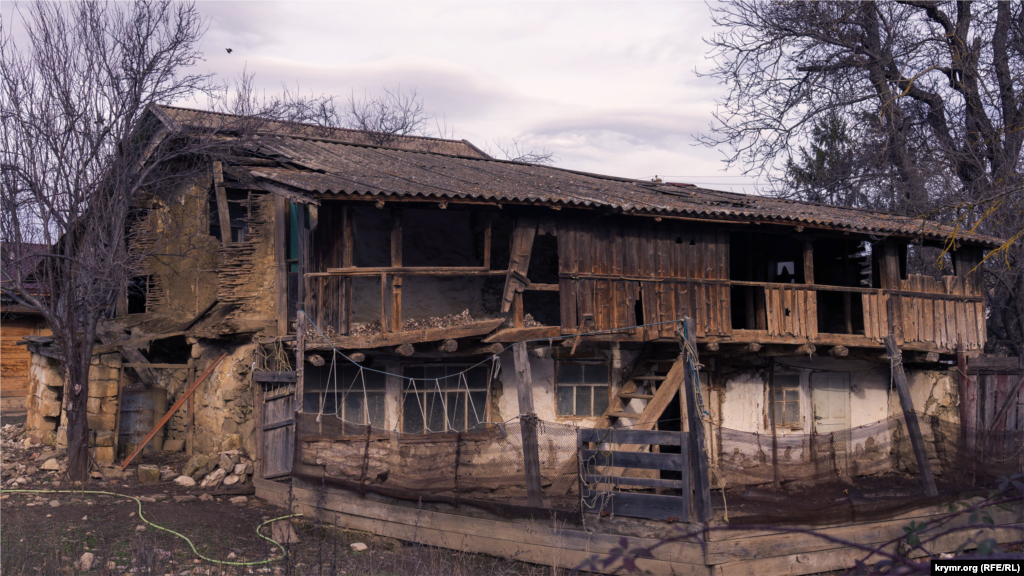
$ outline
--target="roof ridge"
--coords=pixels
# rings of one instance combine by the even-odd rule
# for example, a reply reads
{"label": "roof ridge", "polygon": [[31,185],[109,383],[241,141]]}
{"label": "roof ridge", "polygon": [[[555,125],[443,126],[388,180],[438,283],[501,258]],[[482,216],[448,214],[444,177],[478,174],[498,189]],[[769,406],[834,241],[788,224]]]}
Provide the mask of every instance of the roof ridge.
{"label": "roof ridge", "polygon": [[[324,126],[290,120],[272,118],[266,118],[266,120],[282,124],[314,129],[349,132],[357,134],[384,134],[380,132],[344,127]],[[210,110],[162,104],[157,104],[157,108],[179,110],[189,112],[242,119],[253,118],[253,115],[246,115]],[[472,148],[483,153],[479,148],[464,139],[450,139],[428,136],[406,134],[396,134],[394,137],[424,140],[428,140],[458,144],[467,144]]]}

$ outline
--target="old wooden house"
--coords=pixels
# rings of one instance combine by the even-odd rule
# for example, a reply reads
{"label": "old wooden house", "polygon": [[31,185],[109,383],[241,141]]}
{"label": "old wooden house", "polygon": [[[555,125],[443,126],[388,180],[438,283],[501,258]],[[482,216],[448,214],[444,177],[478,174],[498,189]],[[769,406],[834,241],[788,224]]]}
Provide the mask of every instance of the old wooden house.
{"label": "old wooden house", "polygon": [[[277,123],[263,123],[251,138],[236,137],[231,116],[161,106],[150,117],[175,132],[214,131],[224,144],[203,178],[185,184],[174,202],[152,201],[141,221],[170,247],[131,283],[97,353],[96,377],[107,383],[95,404],[96,454],[107,461],[120,459],[119,399],[125,388],[160,388],[171,402],[195,388],[187,407],[175,412],[161,438],[165,449],[210,452],[241,445],[258,462],[257,494],[343,525],[432,544],[570,566],[616,545],[621,534],[647,543],[672,533],[672,524],[718,526],[744,518],[824,522],[839,532],[859,526],[880,542],[903,526],[894,514],[927,493],[916,517],[928,517],[939,499],[982,477],[983,465],[1018,466],[1024,410],[1018,386],[1019,360],[984,358],[986,304],[979,263],[1000,240],[922,220],[660,182],[641,181],[493,159],[468,142],[415,137],[372,140],[361,132]],[[683,541],[661,548],[645,566],[658,573],[741,574],[773,561],[801,574],[853,565],[857,553],[798,539],[786,545],[757,544],[763,533],[741,543],[708,534],[709,546]],[[59,397],[59,384],[40,344],[35,394]],[[60,408],[29,418],[60,441]],[[852,486],[862,493],[868,512],[844,500]],[[960,476],[967,458],[977,473],[968,481]]]}

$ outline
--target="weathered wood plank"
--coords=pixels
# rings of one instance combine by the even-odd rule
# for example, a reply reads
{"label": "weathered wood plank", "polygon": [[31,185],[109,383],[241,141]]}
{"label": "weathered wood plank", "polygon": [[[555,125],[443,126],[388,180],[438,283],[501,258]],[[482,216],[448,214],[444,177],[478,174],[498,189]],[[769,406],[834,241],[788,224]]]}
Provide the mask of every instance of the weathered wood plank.
{"label": "weathered wood plank", "polygon": [[[937,488],[931,468],[923,438],[904,370],[901,362],[896,362],[893,368],[893,379],[902,407],[905,421],[921,477],[924,490],[927,495],[932,496],[937,495]],[[891,361],[895,361],[900,354],[895,336],[891,335],[885,338],[887,352]]]}
{"label": "weathered wood plank", "polygon": [[610,512],[618,516],[663,520],[671,518],[677,520],[686,516],[683,509],[683,497],[653,494],[616,492],[596,494],[589,497],[584,496],[584,509],[589,512]]}
{"label": "weathered wood plank", "polygon": [[517,393],[519,408],[524,470],[527,492],[527,500],[529,505],[538,507],[543,506],[542,495],[537,423],[533,398],[533,387],[531,369],[525,343],[520,342],[513,345],[513,356],[517,378]]}
{"label": "weathered wood plank", "polygon": [[584,449],[581,453],[582,460],[593,466],[624,468],[636,468],[671,471],[682,471],[683,465],[682,456],[677,453],[658,453],[627,451],[596,450]]}
{"label": "weathered wood plank", "polygon": [[580,428],[578,432],[582,442],[595,442],[599,443],[679,446],[680,440],[678,432],[670,431],[643,430],[619,428]]}

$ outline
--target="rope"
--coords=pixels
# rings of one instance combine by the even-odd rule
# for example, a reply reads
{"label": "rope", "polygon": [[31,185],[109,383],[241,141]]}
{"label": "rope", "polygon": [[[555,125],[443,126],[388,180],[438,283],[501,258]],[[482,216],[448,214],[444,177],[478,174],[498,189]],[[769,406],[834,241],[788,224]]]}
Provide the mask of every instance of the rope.
{"label": "rope", "polygon": [[287,558],[287,551],[282,544],[262,534],[259,529],[268,524],[280,520],[303,516],[300,514],[292,514],[264,521],[256,527],[256,532],[259,537],[272,543],[282,552],[278,557],[256,561],[235,561],[219,560],[208,557],[198,551],[191,539],[178,532],[154,523],[144,517],[142,507],[142,501],[136,497],[112,492],[87,490],[45,490],[23,489],[2,489],[0,493],[35,493],[52,494],[56,493],[79,494],[91,494],[104,495],[132,499],[137,503],[139,518],[147,524],[157,529],[174,535],[186,541],[195,555],[201,559],[210,562],[223,565],[242,566],[253,566],[266,564]]}

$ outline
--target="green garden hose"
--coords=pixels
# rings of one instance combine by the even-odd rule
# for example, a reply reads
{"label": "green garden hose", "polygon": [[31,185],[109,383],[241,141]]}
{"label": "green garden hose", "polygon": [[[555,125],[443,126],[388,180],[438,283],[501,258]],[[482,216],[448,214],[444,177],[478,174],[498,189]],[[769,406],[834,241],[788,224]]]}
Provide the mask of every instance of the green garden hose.
{"label": "green garden hose", "polygon": [[186,541],[195,555],[203,560],[217,564],[237,566],[252,566],[266,564],[280,560],[287,556],[287,551],[280,543],[262,534],[259,529],[268,524],[280,520],[302,516],[302,514],[293,514],[267,520],[257,526],[256,532],[259,537],[272,543],[280,549],[280,555],[270,559],[255,561],[239,561],[219,560],[207,557],[198,551],[192,541],[187,537],[173,530],[158,525],[143,517],[142,502],[138,497],[111,492],[90,490],[40,490],[18,489],[1,489],[0,493],[31,493],[54,494],[60,493],[83,494],[95,494],[127,498],[137,501],[139,518],[144,522],[155,528],[172,534]]}

